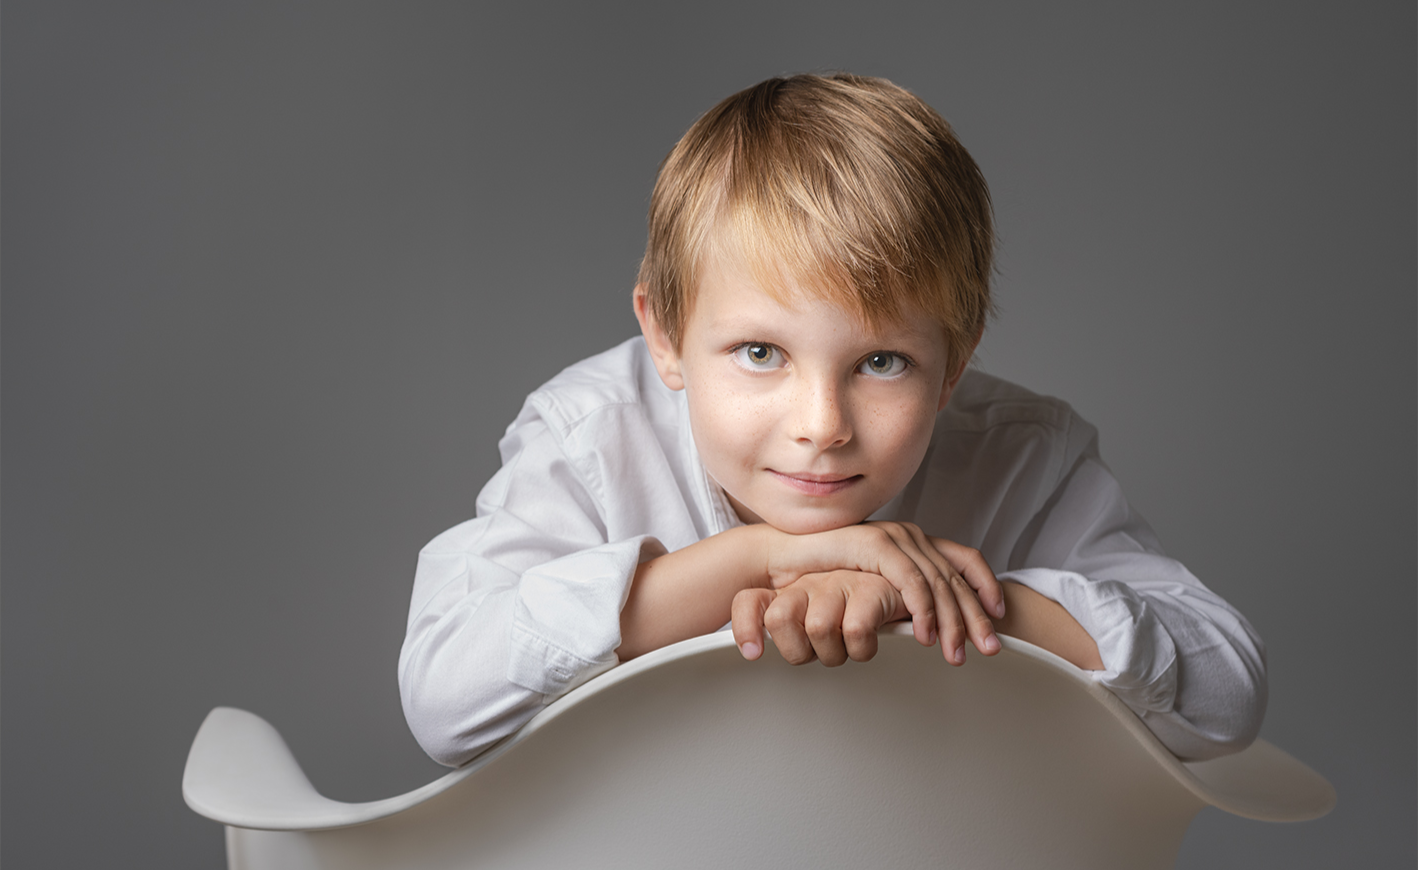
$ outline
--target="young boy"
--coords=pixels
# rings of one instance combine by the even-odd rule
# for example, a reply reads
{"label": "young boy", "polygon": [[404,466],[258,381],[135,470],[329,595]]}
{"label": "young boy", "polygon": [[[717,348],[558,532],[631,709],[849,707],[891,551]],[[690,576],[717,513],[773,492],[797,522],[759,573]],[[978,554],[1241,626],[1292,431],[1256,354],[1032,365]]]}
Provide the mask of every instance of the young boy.
{"label": "young boy", "polygon": [[999,651],[998,631],[1031,641],[1096,674],[1180,757],[1203,758],[1238,750],[1255,738],[1266,701],[1263,645],[1247,621],[1161,550],[1098,456],[1095,430],[1064,404],[966,368],[989,313],[993,233],[988,191],[977,167],[943,120],[919,99],[884,80],[838,75],[772,79],[734,95],[698,120],[665,160],[652,197],[647,248],[633,299],[643,336],[570,367],[531,395],[499,446],[504,465],[477,498],[477,517],[435,538],[420,554],[399,676],[404,709],[414,735],[434,759],[456,766],[519,727],[547,703],[621,660],[731,624],[745,658],[762,655],[765,626],[779,651],[793,663],[871,659],[880,625],[909,617],[921,644],[940,643],[946,662],[964,664],[966,638],[985,656]]}

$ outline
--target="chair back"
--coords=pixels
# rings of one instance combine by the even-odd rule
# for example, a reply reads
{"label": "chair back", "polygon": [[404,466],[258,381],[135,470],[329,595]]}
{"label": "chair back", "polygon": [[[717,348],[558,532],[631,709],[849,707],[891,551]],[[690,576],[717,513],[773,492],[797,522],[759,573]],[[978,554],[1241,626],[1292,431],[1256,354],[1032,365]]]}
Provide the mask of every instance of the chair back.
{"label": "chair back", "polygon": [[[1245,802],[1244,783],[1229,798],[1169,754],[1119,701],[1072,666],[1035,647],[1007,638],[1000,654],[955,668],[905,634],[882,634],[877,658],[836,668],[789,666],[772,649],[758,662],[744,662],[726,633],[680,643],[612,670],[560,699],[512,737],[459,770],[413,794],[370,804],[342,804],[311,794],[269,816],[250,792],[224,807],[219,790],[195,781],[188,803],[227,825],[231,868],[661,868],[783,867],[1171,868],[1187,826],[1206,803]],[[1261,764],[1293,775],[1282,796],[1247,813],[1296,818],[1327,811],[1334,794],[1321,777],[1267,744]],[[1224,789],[1227,767],[1210,761]]]}

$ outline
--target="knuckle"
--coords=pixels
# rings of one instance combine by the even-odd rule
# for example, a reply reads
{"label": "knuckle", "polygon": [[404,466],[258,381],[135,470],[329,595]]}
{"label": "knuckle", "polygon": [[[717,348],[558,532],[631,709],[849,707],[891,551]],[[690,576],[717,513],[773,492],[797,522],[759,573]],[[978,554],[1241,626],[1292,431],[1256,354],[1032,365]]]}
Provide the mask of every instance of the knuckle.
{"label": "knuckle", "polygon": [[735,610],[743,609],[746,610],[751,608],[758,604],[763,598],[762,593],[766,590],[756,589],[744,589],[735,594],[732,605]]}
{"label": "knuckle", "polygon": [[876,628],[868,620],[857,618],[845,620],[842,627],[844,639],[850,644],[859,644],[865,641],[870,636],[875,633]]}
{"label": "knuckle", "polygon": [[779,633],[788,628],[791,624],[791,619],[782,609],[771,609],[765,614],[764,621],[765,625],[771,633]]}
{"label": "knuckle", "polygon": [[958,634],[963,633],[965,628],[964,622],[959,611],[954,609],[940,619],[942,631]]}
{"label": "knuckle", "polygon": [[830,619],[814,616],[804,621],[804,629],[809,637],[816,641],[830,639],[835,633],[835,627]]}

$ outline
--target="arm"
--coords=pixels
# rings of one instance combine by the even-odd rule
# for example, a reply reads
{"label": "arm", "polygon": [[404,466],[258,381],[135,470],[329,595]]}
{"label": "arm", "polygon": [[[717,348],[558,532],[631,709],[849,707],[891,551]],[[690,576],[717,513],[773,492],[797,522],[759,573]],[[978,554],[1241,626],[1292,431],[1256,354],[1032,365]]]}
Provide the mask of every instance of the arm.
{"label": "arm", "polygon": [[[696,542],[693,523],[666,490],[663,480],[673,477],[650,448],[603,475],[565,447],[564,438],[531,408],[513,425],[503,443],[504,465],[478,496],[478,517],[439,536],[421,552],[398,675],[406,718],[417,740],[433,758],[458,765],[522,725],[551,700],[624,659],[725,625],[734,595],[744,589],[786,585],[807,572],[848,567],[876,572],[894,583],[915,613],[918,640],[934,643],[937,611],[949,614],[944,635],[963,644],[966,621],[978,644],[994,631],[969,584],[996,607],[1003,599],[994,575],[965,566],[969,583],[913,528],[900,523],[855,526],[815,535],[791,536],[764,525],[737,528]],[[601,428],[616,440],[654,446],[643,419],[632,416]],[[669,554],[660,539],[680,546]]]}
{"label": "arm", "polygon": [[[737,528],[696,542],[695,526],[679,496],[663,482],[673,478],[643,417],[631,414],[586,433],[551,426],[530,403],[501,444],[505,464],[478,496],[478,517],[440,535],[421,551],[399,670],[401,697],[409,726],[424,750],[441,763],[459,765],[522,725],[550,701],[625,658],[720,627],[730,620],[730,602],[740,590],[788,584],[806,572],[856,566],[879,574],[896,584],[916,614],[917,637],[924,643],[934,643],[936,611],[951,613],[944,636],[964,638],[966,620],[977,643],[994,631],[969,586],[914,528],[899,523],[855,526],[816,535],[791,536],[764,525]],[[636,461],[600,467],[588,461],[586,449],[568,453],[567,438],[591,438],[599,432],[603,438],[638,445]],[[997,581],[967,566],[965,573],[988,602],[1003,604]],[[626,451],[605,450],[590,457],[609,464]]]}
{"label": "arm", "polygon": [[616,652],[622,662],[677,641],[719,630],[726,622],[735,594],[745,589],[770,585],[764,552],[764,536],[772,531],[766,526],[753,525],[734,528],[639,565],[620,616],[621,643]]}
{"label": "arm", "polygon": [[1058,603],[1019,583],[1007,582],[1003,584],[1008,616],[995,621],[996,631],[1023,640],[1049,651],[1084,670],[1100,670],[1104,667],[1096,644],[1083,627]]}
{"label": "arm", "polygon": [[934,645],[939,634],[946,659],[957,665],[964,662],[963,646],[967,637],[988,655],[1000,649],[986,607],[998,616],[1004,614],[1004,599],[999,583],[977,552],[945,542],[933,542],[914,525],[903,523],[870,523],[805,535],[790,535],[763,524],[734,528],[639,565],[621,616],[621,661],[679,640],[716,630],[740,612],[733,610],[736,595],[751,593],[760,610],[758,627],[740,636],[740,646],[751,659],[762,650],[762,616],[776,596],[773,590],[796,585],[804,575],[843,570],[873,574],[896,590],[913,621],[916,637],[924,645]]}
{"label": "arm", "polygon": [[[410,729],[428,754],[443,764],[459,765],[524,724],[549,701],[615,664],[620,606],[639,562],[665,551],[655,537],[607,530],[605,516],[614,516],[595,499],[556,434],[537,414],[525,410],[502,443],[504,465],[478,496],[478,517],[439,535],[420,552],[399,669],[401,699]],[[690,534],[672,517],[654,528],[664,534]]]}
{"label": "arm", "polygon": [[1163,555],[1153,531],[1129,506],[1114,478],[1098,457],[1095,440],[1088,440],[1012,555],[1009,570],[1000,579],[1020,584],[1059,604],[1094,639],[1102,665],[1095,677],[1129,706],[1169,749],[1181,757],[1199,760],[1241,750],[1255,738],[1263,718],[1267,696],[1264,647],[1248,621],[1176,561]]}
{"label": "arm", "polygon": [[[786,660],[797,665],[818,659],[830,667],[844,663],[848,657],[856,661],[869,661],[876,653],[876,631],[884,624],[909,617],[899,593],[879,575],[846,570],[805,575],[783,589],[749,589],[734,597],[732,610],[735,638],[747,658],[756,659],[762,650],[765,627]],[[1007,610],[993,621],[994,629],[1053,652],[1083,670],[1100,670],[1104,668],[1096,645],[1085,629],[1058,603],[1019,583],[1004,583],[1001,590]],[[997,640],[989,634],[975,645],[983,654],[992,655],[1001,649]],[[934,538],[931,542],[942,549],[959,546]]]}

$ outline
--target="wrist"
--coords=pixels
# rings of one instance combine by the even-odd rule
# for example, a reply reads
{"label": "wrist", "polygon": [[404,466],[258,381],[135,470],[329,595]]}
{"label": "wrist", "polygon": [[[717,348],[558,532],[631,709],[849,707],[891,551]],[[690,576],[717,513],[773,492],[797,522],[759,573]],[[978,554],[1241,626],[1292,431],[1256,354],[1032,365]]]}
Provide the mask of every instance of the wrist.
{"label": "wrist", "polygon": [[746,588],[772,588],[775,571],[774,566],[778,561],[783,534],[767,523],[757,523],[739,527],[735,530],[742,533],[742,540],[734,542],[736,546],[742,547],[741,552],[745,569],[743,575],[746,581]]}

